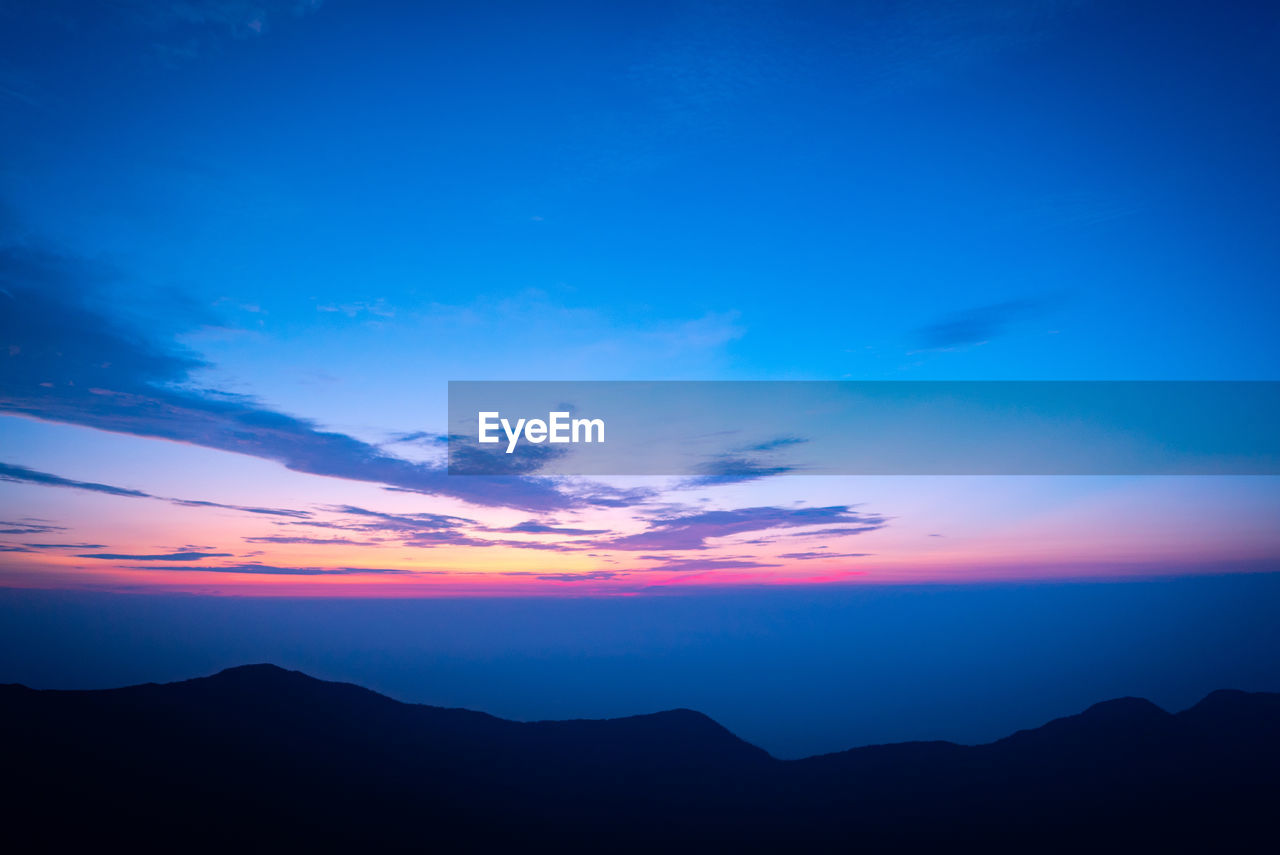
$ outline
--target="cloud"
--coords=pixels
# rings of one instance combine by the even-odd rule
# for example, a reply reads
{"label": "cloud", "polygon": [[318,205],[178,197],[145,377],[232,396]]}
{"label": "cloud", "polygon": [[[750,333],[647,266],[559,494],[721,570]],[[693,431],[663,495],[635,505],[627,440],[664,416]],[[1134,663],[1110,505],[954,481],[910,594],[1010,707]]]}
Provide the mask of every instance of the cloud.
{"label": "cloud", "polygon": [[744,456],[722,455],[714,459],[697,465],[698,476],[681,482],[681,488],[692,488],[745,482],[796,471],[794,466],[778,464],[769,464]]}
{"label": "cloud", "polygon": [[982,345],[1006,333],[1010,326],[1036,316],[1047,304],[1042,300],[1023,299],[1007,301],[952,313],[917,330],[919,349],[944,351]]}
{"label": "cloud", "polygon": [[535,578],[545,581],[574,582],[591,581],[598,581],[612,579],[619,575],[614,571],[597,570],[578,574],[550,574],[540,575]]}
{"label": "cloud", "polygon": [[806,438],[794,436],[781,436],[765,441],[747,446],[745,450],[749,451],[760,452],[773,451],[778,449],[806,443],[810,440]]}
{"label": "cloud", "polygon": [[500,546],[508,548],[563,552],[574,552],[581,551],[585,546],[571,542],[520,541],[510,540],[495,540],[483,542],[487,546]]}
{"label": "cloud", "polygon": [[642,572],[664,571],[669,572],[699,572],[723,570],[757,569],[778,567],[783,565],[739,558],[696,558],[673,560],[662,559],[663,563],[648,567],[638,568]]}
{"label": "cloud", "polygon": [[625,574],[617,571],[600,570],[577,573],[541,573],[534,571],[509,571],[499,574],[505,576],[530,576],[543,581],[569,582],[600,581],[612,579]]}
{"label": "cloud", "polygon": [[[585,543],[533,541],[478,538],[472,532],[506,532],[529,533],[519,525],[506,529],[486,528],[474,520],[450,515],[427,513],[405,514],[387,513],[350,505],[330,506],[327,510],[344,518],[333,520],[299,522],[291,524],[311,527],[384,534],[409,547],[428,548],[443,546],[464,546],[476,548],[490,548],[499,547],[566,552],[578,551],[590,545]],[[575,532],[586,534],[603,534],[606,530],[555,529],[548,527],[549,531],[564,534]],[[263,538],[257,542],[269,542]]]}
{"label": "cloud", "polygon": [[561,446],[525,443],[518,446],[513,453],[508,453],[502,444],[481,446],[477,441],[455,436],[450,438],[448,450],[448,469],[452,475],[487,476],[531,475],[543,469],[550,463],[567,455],[570,450]]}
{"label": "cloud", "polygon": [[396,312],[395,308],[387,304],[383,297],[373,301],[353,301],[349,303],[337,305],[333,304],[319,305],[315,307],[317,311],[325,313],[340,313],[353,319],[360,315],[377,317],[387,319],[395,317]]}
{"label": "cloud", "polygon": [[[307,511],[234,505],[205,501],[177,499],[150,494],[142,491],[92,482],[78,481],[17,465],[0,462],[0,480],[12,482],[76,489],[116,496],[151,499],[185,507],[208,507],[232,510],[263,515],[281,516],[302,519],[310,517],[311,513]],[[0,531],[0,533],[39,533],[60,529],[54,527],[28,531]]]}
{"label": "cloud", "polygon": [[[758,507],[719,511],[688,511],[686,506],[678,506],[670,515],[650,521],[648,529],[637,534],[594,540],[534,541],[478,537],[475,533],[555,534],[570,537],[586,537],[605,534],[608,530],[571,528],[529,521],[502,528],[488,528],[468,518],[434,513],[389,513],[350,505],[329,506],[325,510],[339,517],[335,519],[318,519],[280,524],[384,535],[408,547],[465,546],[475,548],[505,548],[567,552],[598,550],[684,550],[709,548],[708,540],[748,531],[808,527],[840,523],[847,524],[824,530],[845,535],[871,531],[886,524],[885,517],[855,511],[850,505],[815,508]],[[284,535],[243,538],[252,543],[361,543],[357,541]],[[651,560],[669,560],[662,556],[643,556]]]}
{"label": "cloud", "polygon": [[66,487],[118,496],[145,498],[156,498],[144,492],[92,482],[77,481],[15,465],[0,462],[0,480],[19,483],[30,483],[48,486]]}
{"label": "cloud", "polygon": [[235,505],[199,500],[170,499],[165,500],[175,505],[187,507],[208,507],[235,510],[253,514],[299,518],[306,518],[311,516],[311,512],[298,510]]}
{"label": "cloud", "polygon": [[585,529],[557,526],[540,523],[533,521],[527,521],[502,529],[494,530],[515,533],[528,533],[532,534],[547,533],[552,533],[570,536],[598,535],[607,533],[607,530],[595,529]]}
{"label": "cloud", "polygon": [[686,489],[746,482],[797,471],[799,467],[780,461],[778,451],[808,442],[806,438],[794,436],[781,436],[747,445],[732,451],[716,455],[696,466],[697,476],[684,480],[678,485],[679,489]]}
{"label": "cloud", "polygon": [[106,560],[141,561],[193,561],[211,558],[233,557],[230,553],[192,552],[176,552],[164,554],[128,554],[94,553],[81,554],[74,557]]}
{"label": "cloud", "polygon": [[658,490],[648,487],[623,488],[592,482],[564,485],[562,492],[569,497],[575,507],[629,508],[648,503],[660,494]]}
{"label": "cloud", "polygon": [[746,532],[783,528],[795,528],[836,523],[848,523],[840,527],[847,534],[861,533],[881,528],[888,522],[880,515],[857,512],[850,506],[837,506],[802,508],[758,507],[698,512],[653,520],[646,531],[594,543],[595,548],[626,550],[687,550],[708,548],[706,540]]}
{"label": "cloud", "polygon": [[24,546],[31,549],[99,549],[106,547],[102,544],[80,543],[25,543]]}
{"label": "cloud", "polygon": [[794,560],[810,560],[840,558],[852,558],[869,557],[872,553],[840,553],[817,551],[810,551],[806,552],[798,552],[779,554],[779,558]]}
{"label": "cloud", "polygon": [[356,522],[348,523],[349,527],[365,530],[382,531],[399,531],[417,534],[455,529],[461,526],[474,524],[473,520],[452,515],[429,513],[395,514],[377,511],[350,505],[329,506],[330,511],[339,514],[358,518]]}
{"label": "cloud", "polygon": [[385,444],[398,444],[403,443],[423,445],[429,447],[445,447],[450,439],[450,435],[423,431],[392,434]]}
{"label": "cloud", "polygon": [[243,537],[243,541],[250,543],[295,544],[324,545],[376,545],[372,542],[339,537],[333,538],[319,538],[300,536],[259,536],[255,537]]}
{"label": "cloud", "polygon": [[[28,518],[22,521],[0,521],[0,534],[18,534],[22,535],[33,534],[47,534],[56,532],[67,531],[66,527],[51,524],[47,521]],[[17,480],[10,478],[6,478],[0,474],[0,480]]]}
{"label": "cloud", "polygon": [[[866,526],[860,525],[846,526],[809,531],[784,533],[780,537],[801,538],[826,537],[840,537],[861,534],[869,530]],[[888,520],[880,517],[881,523],[876,528],[882,527]]]}
{"label": "cloud", "polygon": [[272,460],[298,472],[383,484],[411,492],[452,497],[478,505],[508,507],[529,511],[557,510],[593,500],[588,490],[575,498],[558,490],[551,480],[529,477],[450,477],[444,467],[406,460],[345,434],[324,430],[308,420],[277,412],[247,396],[190,387],[191,373],[205,363],[193,353],[160,343],[111,313],[108,300],[93,287],[95,271],[76,261],[20,247],[0,249],[0,337],[8,346],[8,354],[0,353],[0,411],[143,437],[160,438]]}
{"label": "cloud", "polygon": [[275,566],[256,563],[246,563],[233,565],[165,566],[136,566],[124,568],[133,570],[217,573],[264,575],[331,576],[373,574],[394,575],[428,572],[433,571],[411,571],[400,568],[370,568],[340,567],[336,568]]}

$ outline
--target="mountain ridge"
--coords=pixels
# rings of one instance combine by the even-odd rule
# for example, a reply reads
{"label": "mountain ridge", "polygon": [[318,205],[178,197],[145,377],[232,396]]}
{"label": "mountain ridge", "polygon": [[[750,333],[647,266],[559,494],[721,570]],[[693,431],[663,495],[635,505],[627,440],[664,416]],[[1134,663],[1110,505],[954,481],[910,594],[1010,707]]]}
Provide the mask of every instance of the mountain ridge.
{"label": "mountain ridge", "polygon": [[[346,687],[393,704],[445,712],[460,712],[518,725],[542,725],[567,723],[619,722],[650,719],[699,719],[745,742],[724,725],[705,713],[685,706],[606,718],[579,717],[563,719],[506,719],[484,711],[461,707],[451,707],[401,700],[355,683],[338,680],[328,680],[270,663],[252,663],[224,668],[211,674],[162,683],[149,682],[102,689],[36,689],[20,683],[0,683],[0,691],[16,688],[42,693],[87,693],[118,692],[154,687],[169,687],[208,683],[247,675],[285,677],[321,685]],[[1280,709],[1280,692],[1252,692],[1236,689],[1217,689],[1208,693],[1200,700],[1183,710],[1173,713],[1143,697],[1125,696],[1097,702],[1078,713],[1053,718],[1038,726],[1016,730],[1010,735],[985,742],[971,743],[940,739],[907,740],[884,743],[869,743],[798,758],[771,758],[784,763],[801,762],[865,749],[909,745],[949,745],[963,748],[988,746],[1054,725],[1078,722],[1114,721],[1114,713],[1149,713],[1160,719],[1182,717],[1207,707],[1219,707],[1225,701],[1266,699]],[[751,745],[768,754],[766,750],[747,742]]]}
{"label": "mountain ridge", "polygon": [[[1098,843],[1098,834],[1221,844],[1222,829],[1276,833],[1261,821],[1280,788],[1280,693],[1214,692],[1183,712],[1170,713],[1143,699],[1119,698],[979,746],[927,740],[866,746],[797,760],[776,759],[697,710],[677,709],[617,718],[516,722],[471,710],[405,703],[351,683],[331,682],[262,662],[187,680],[95,690],[39,690],[13,684],[0,686],[0,715],[9,777],[24,783],[12,815],[41,818],[59,844],[100,842],[100,836],[162,847],[193,827],[221,845],[268,841],[278,845],[403,847],[432,841],[448,848],[503,849],[537,839],[567,849],[693,849],[710,841],[750,850],[851,844],[913,851],[966,840],[993,849],[1044,848],[1041,829],[1056,828],[1054,840]],[[94,834],[78,837],[61,818],[69,805]]]}

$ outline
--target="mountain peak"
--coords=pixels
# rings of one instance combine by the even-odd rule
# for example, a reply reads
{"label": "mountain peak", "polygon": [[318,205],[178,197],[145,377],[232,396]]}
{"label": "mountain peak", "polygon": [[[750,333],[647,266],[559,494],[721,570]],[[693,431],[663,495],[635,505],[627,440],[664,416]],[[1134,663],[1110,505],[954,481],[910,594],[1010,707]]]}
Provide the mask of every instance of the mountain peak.
{"label": "mountain peak", "polygon": [[245,675],[257,675],[266,676],[292,674],[302,674],[302,672],[292,671],[271,663],[255,663],[225,668],[213,675],[215,677]]}
{"label": "mountain peak", "polygon": [[670,721],[681,721],[693,723],[695,722],[700,723],[708,722],[720,726],[714,720],[705,714],[695,710],[681,707],[661,711],[650,714],[650,717],[657,718],[661,718]]}
{"label": "mountain peak", "polygon": [[273,692],[278,689],[308,685],[318,686],[326,682],[303,672],[289,669],[270,663],[256,663],[225,668],[211,675],[182,682],[193,684],[205,684],[211,686],[223,686],[258,692]]}
{"label": "mountain peak", "polygon": [[1126,722],[1169,717],[1169,713],[1147,699],[1135,697],[1123,697],[1093,704],[1080,714],[1079,719],[1101,722],[1105,721]]}
{"label": "mountain peak", "polygon": [[1196,704],[1178,714],[1179,720],[1200,728],[1238,735],[1260,728],[1267,730],[1275,728],[1275,720],[1280,711],[1280,694],[1234,690],[1218,690],[1209,694]]}

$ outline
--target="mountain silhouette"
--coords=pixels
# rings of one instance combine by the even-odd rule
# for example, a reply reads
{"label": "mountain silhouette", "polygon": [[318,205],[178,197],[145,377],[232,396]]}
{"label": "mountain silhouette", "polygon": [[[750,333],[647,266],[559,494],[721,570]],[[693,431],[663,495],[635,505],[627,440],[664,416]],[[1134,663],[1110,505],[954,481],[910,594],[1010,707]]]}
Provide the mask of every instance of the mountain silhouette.
{"label": "mountain silhouette", "polygon": [[490,851],[553,846],[559,850],[920,851],[967,844],[995,851],[1214,849],[1278,851],[1272,810],[1280,793],[1280,694],[1217,691],[1182,713],[1171,714],[1140,698],[1121,698],[981,746],[926,741],[873,746],[794,761],[777,760],[700,713],[684,709],[608,720],[515,722],[473,711],[402,703],[355,685],[323,681],[270,665],[250,665],[191,680],[95,691],[39,691],[16,685],[0,686],[8,838],[55,850],[110,842],[166,851],[217,847]]}

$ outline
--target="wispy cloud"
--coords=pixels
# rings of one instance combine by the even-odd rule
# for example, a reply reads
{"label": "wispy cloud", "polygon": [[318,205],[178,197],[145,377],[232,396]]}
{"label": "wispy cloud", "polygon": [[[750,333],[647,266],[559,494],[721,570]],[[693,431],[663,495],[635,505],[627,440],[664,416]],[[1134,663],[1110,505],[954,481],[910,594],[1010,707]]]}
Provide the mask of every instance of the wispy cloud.
{"label": "wispy cloud", "polygon": [[319,545],[349,545],[376,546],[377,542],[368,540],[356,540],[341,537],[323,538],[300,536],[254,536],[241,538],[244,542],[259,544],[290,544]]}
{"label": "wispy cloud", "polygon": [[681,487],[692,488],[740,483],[795,472],[797,467],[790,465],[765,462],[745,456],[721,455],[714,459],[696,465],[698,475],[682,482]]}
{"label": "wispy cloud", "polygon": [[[0,521],[0,534],[19,535],[44,534],[66,531],[66,527],[53,524],[45,520],[28,519],[17,521]],[[3,470],[0,470],[0,480],[18,480],[5,477]]]}
{"label": "wispy cloud", "polygon": [[414,513],[400,514],[377,511],[351,505],[329,506],[330,511],[338,514],[356,518],[355,522],[348,523],[349,527],[361,530],[378,531],[396,531],[419,535],[432,532],[455,530],[462,526],[474,524],[474,520],[446,514],[428,513]]}
{"label": "wispy cloud", "polygon": [[298,567],[282,566],[254,563],[226,565],[147,566],[143,565],[124,568],[126,569],[151,571],[216,573],[262,575],[314,576],[385,575],[403,575],[423,571],[411,571],[400,568],[370,568],[348,567],[327,568],[321,567]]}
{"label": "wispy cloud", "polygon": [[448,496],[479,505],[512,507],[532,511],[562,510],[576,503],[591,504],[590,492],[571,497],[549,480],[530,477],[450,478],[444,467],[405,460],[348,435],[324,430],[310,421],[276,411],[247,396],[190,387],[191,372],[204,363],[194,354],[154,340],[107,312],[88,284],[93,272],[78,262],[17,247],[0,250],[0,331],[9,346],[7,355],[0,356],[4,379],[0,392],[0,411],[146,437],[161,438],[273,460],[298,472],[376,483],[423,494]]}
{"label": "wispy cloud", "polygon": [[[304,519],[311,516],[311,512],[298,510],[235,505],[199,500],[177,499],[155,495],[138,490],[93,482],[79,481],[13,464],[0,462],[0,481],[75,489],[115,496],[157,500],[184,507],[207,507],[231,510],[254,514]],[[0,530],[0,533],[41,533],[60,529],[56,527],[37,527],[20,530]]]}
{"label": "wispy cloud", "polygon": [[747,532],[842,523],[840,528],[844,534],[858,534],[882,528],[888,523],[881,515],[858,512],[851,506],[838,505],[823,507],[758,507],[707,511],[657,519],[650,522],[646,531],[594,543],[595,548],[626,550],[698,550],[708,548],[707,540]]}
{"label": "wispy cloud", "polygon": [[806,438],[794,436],[781,436],[753,443],[715,455],[695,466],[696,476],[681,481],[678,486],[682,489],[688,489],[741,483],[799,471],[801,467],[785,461],[781,455],[784,450],[808,442]]}
{"label": "wispy cloud", "polygon": [[190,507],[208,507],[226,509],[261,515],[300,518],[305,518],[311,516],[310,512],[288,509],[235,505],[202,500],[166,499],[171,503],[179,506]]}
{"label": "wispy cloud", "polygon": [[1047,301],[1038,299],[1018,299],[954,312],[917,330],[919,350],[954,350],[982,345],[1008,332],[1012,326],[1035,316],[1046,308]]}
{"label": "wispy cloud", "polygon": [[[379,540],[391,540],[408,547],[427,548],[446,546],[465,546],[475,548],[506,548],[566,552],[578,551],[588,547],[590,542],[573,541],[523,540],[484,537],[476,535],[499,533],[527,534],[592,535],[605,534],[606,530],[561,528],[531,523],[502,528],[488,527],[475,520],[450,515],[427,513],[389,513],[350,505],[328,506],[325,511],[336,515],[330,519],[291,523],[300,526],[358,532],[381,536]],[[322,543],[339,541],[285,536],[280,538],[249,538],[250,542],[299,542]]]}
{"label": "wispy cloud", "polygon": [[15,465],[0,462],[0,480],[12,482],[40,484],[47,486],[64,487],[110,495],[141,498],[156,498],[141,491],[93,482],[77,481]]}
{"label": "wispy cloud", "polygon": [[504,576],[527,577],[535,578],[541,581],[570,582],[606,581],[626,574],[618,571],[602,570],[596,570],[577,573],[568,572],[562,573],[551,573],[524,571],[507,571],[500,574]]}
{"label": "wispy cloud", "polygon": [[670,572],[697,572],[773,568],[783,566],[776,563],[770,563],[744,558],[694,558],[690,559],[659,559],[661,563],[646,567],[638,568],[643,572],[663,571]]}
{"label": "wispy cloud", "polygon": [[105,560],[128,561],[196,561],[209,558],[233,557],[231,553],[193,552],[174,552],[165,554],[124,554],[102,553],[88,553],[79,555],[75,557]]}
{"label": "wispy cloud", "polygon": [[607,530],[597,529],[585,529],[545,524],[534,521],[525,521],[496,531],[533,534],[557,534],[567,536],[581,536],[606,534]]}
{"label": "wispy cloud", "polygon": [[751,452],[767,452],[802,444],[809,442],[807,438],[796,436],[781,436],[747,446],[745,450]]}
{"label": "wispy cloud", "polygon": [[316,306],[316,310],[323,313],[339,313],[353,319],[359,316],[370,316],[383,319],[395,318],[396,309],[380,298],[374,301],[357,301],[341,304],[325,304]]}

